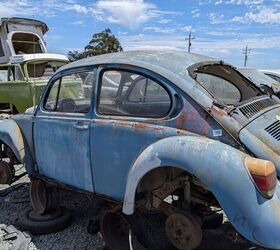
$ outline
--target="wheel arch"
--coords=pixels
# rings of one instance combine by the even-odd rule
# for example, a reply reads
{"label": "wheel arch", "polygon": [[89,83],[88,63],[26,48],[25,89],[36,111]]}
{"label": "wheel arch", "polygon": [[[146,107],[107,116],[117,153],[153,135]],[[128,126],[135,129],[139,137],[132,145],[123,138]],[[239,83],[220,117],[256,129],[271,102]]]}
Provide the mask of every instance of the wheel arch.
{"label": "wheel arch", "polygon": [[124,200],[123,212],[127,214],[132,214],[134,210],[135,196],[138,185],[143,177],[149,172],[157,168],[162,167],[170,166],[181,169],[198,178],[214,195],[220,197],[219,193],[226,188],[230,193],[230,189],[235,183],[227,182],[232,179],[232,174],[242,174],[244,181],[251,182],[250,178],[245,167],[245,158],[247,155],[238,150],[220,142],[203,137],[195,136],[175,136],[162,139],[146,148],[139,156],[134,163],[128,174],[127,182]]}
{"label": "wheel arch", "polygon": [[7,145],[13,152],[18,161],[26,165],[27,168],[33,164],[33,157],[32,157],[29,149],[27,144],[26,144],[22,133],[19,126],[18,125],[15,120],[9,119],[4,119],[0,120],[0,142],[1,142]]}
{"label": "wheel arch", "polygon": [[[175,136],[162,139],[146,148],[139,156],[134,163],[128,174],[123,206],[123,213],[130,215],[133,214],[135,207],[135,198],[138,185],[142,178],[150,171],[159,167],[171,166],[182,169],[199,179],[206,188],[210,190],[217,200],[232,224],[244,237],[256,243],[266,246],[272,244],[268,234],[261,236],[261,240],[256,239],[255,234],[257,229],[261,223],[266,224],[266,228],[272,226],[278,227],[278,223],[273,225],[272,218],[266,216],[266,220],[263,220],[263,214],[271,210],[272,203],[280,205],[280,201],[277,194],[275,194],[271,200],[267,200],[257,191],[255,186],[250,177],[245,165],[245,159],[248,155],[232,147],[217,141],[197,136]],[[254,213],[252,213],[252,207],[256,207]],[[280,192],[279,187],[276,192]]]}

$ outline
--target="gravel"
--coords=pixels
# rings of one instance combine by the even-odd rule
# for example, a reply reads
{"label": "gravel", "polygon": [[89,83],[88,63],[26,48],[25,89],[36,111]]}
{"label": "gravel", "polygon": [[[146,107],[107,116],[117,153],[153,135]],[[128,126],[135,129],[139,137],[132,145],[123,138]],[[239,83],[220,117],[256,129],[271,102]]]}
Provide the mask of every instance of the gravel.
{"label": "gravel", "polygon": [[[84,194],[77,193],[66,191],[61,191],[61,205],[71,210],[74,218],[71,225],[63,231],[48,235],[31,235],[32,241],[29,245],[30,250],[40,249],[41,250],[50,249],[54,250],[73,249],[79,249],[83,250],[90,249],[98,250],[105,249],[100,233],[91,235],[87,231],[87,226],[90,219],[95,219],[104,209],[104,203],[96,199],[91,198]],[[217,229],[213,230],[204,230],[203,240],[199,250],[206,249],[258,249],[260,250],[264,248],[257,247],[247,241],[238,234],[226,220],[223,225]],[[11,225],[16,225],[17,219],[23,211],[29,207],[29,194],[28,185],[29,181],[28,177],[24,177],[12,185],[19,183],[28,183],[4,197],[0,197],[0,239],[3,233],[1,227]],[[150,213],[147,216],[149,249],[156,249],[175,250],[170,245],[164,235],[164,225],[162,215]],[[12,250],[12,242],[4,241],[0,241],[0,250]],[[4,185],[0,185],[0,191],[10,186]]]}

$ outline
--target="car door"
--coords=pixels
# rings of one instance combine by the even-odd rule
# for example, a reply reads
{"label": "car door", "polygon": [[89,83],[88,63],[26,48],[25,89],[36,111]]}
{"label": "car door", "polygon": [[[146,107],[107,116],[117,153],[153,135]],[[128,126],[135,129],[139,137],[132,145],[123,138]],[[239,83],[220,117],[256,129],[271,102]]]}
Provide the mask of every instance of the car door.
{"label": "car door", "polygon": [[90,149],[89,133],[91,113],[91,105],[92,91],[95,80],[96,69],[77,69],[69,73],[65,73],[60,77],[52,81],[48,86],[37,111],[34,126],[34,140],[36,159],[39,174],[63,183],[85,190],[90,191],[94,190],[93,185],[91,168]]}
{"label": "car door", "polygon": [[93,170],[94,184],[96,193],[103,194],[117,199],[122,200],[126,185],[127,175],[134,162],[143,150],[154,142],[169,135],[167,133],[173,129],[158,129],[158,123],[164,126],[168,120],[175,116],[173,105],[172,96],[175,95],[172,90],[166,82],[154,77],[149,76],[146,71],[143,72],[139,69],[131,67],[113,68],[108,67],[100,68],[98,87],[97,103],[95,113],[96,117],[92,120],[91,124],[90,139],[92,144],[91,151],[91,156],[93,164]]}

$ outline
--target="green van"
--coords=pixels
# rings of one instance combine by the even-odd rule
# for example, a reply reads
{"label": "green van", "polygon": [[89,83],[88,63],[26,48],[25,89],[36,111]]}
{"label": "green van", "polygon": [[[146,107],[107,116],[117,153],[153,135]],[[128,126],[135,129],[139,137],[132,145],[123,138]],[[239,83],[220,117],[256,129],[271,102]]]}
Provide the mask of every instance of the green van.
{"label": "green van", "polygon": [[68,58],[64,55],[44,53],[39,53],[35,54],[25,54],[13,55],[10,59],[9,63],[0,64],[0,113],[23,113],[28,108],[37,104],[49,79],[59,67],[68,63]]}

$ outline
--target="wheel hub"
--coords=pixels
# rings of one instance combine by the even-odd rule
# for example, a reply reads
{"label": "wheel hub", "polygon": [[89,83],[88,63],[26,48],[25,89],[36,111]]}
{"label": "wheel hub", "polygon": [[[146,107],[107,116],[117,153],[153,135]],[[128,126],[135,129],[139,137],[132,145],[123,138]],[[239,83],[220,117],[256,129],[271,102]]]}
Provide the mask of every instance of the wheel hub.
{"label": "wheel hub", "polygon": [[165,224],[165,228],[167,236],[171,242],[174,246],[181,250],[190,250],[196,248],[201,243],[202,237],[202,231],[200,226],[198,222],[190,215],[185,215],[177,213],[175,213],[170,215],[167,219]]}
{"label": "wheel hub", "polygon": [[8,163],[4,161],[0,161],[0,184],[11,184],[14,176],[12,171],[11,168]]}

